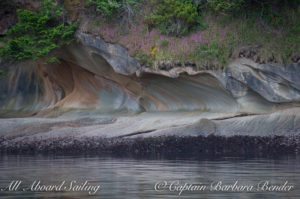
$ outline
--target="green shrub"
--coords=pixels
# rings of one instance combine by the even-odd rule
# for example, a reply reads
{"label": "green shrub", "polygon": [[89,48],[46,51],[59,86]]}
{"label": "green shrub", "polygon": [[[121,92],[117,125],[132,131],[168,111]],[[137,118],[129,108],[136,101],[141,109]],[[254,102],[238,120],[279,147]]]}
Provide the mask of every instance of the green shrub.
{"label": "green shrub", "polygon": [[169,41],[167,40],[163,40],[163,41],[160,46],[163,48],[167,48],[169,45]]}
{"label": "green shrub", "polygon": [[49,58],[47,61],[48,64],[55,63],[57,64],[61,63],[60,60],[56,57],[52,57],[53,58]]}
{"label": "green shrub", "polygon": [[[211,44],[207,45],[202,45],[195,50],[195,56],[196,56],[198,60],[195,61],[200,62],[201,62],[200,64],[209,66],[224,67],[225,67],[229,60],[229,58],[231,50],[229,46],[225,46],[221,45],[217,42],[212,42]],[[205,63],[203,63],[202,64],[203,60],[205,60]]]}
{"label": "green shrub", "polygon": [[90,7],[94,7],[96,12],[97,13],[106,17],[116,16],[125,15],[131,15],[134,10],[134,9],[136,6],[141,0],[87,0],[87,6]]}
{"label": "green shrub", "polygon": [[121,3],[116,0],[88,0],[87,3],[88,6],[94,6],[96,8],[96,12],[97,12],[106,16],[109,16],[115,13],[121,5]]}
{"label": "green shrub", "polygon": [[73,40],[73,36],[76,30],[77,26],[76,24],[69,25],[64,23],[63,9],[59,6],[52,0],[45,0],[42,5],[40,12],[38,13],[27,10],[17,10],[18,18],[18,23],[7,32],[6,44],[4,47],[0,47],[0,58],[2,59],[15,60],[19,61],[27,59],[35,60],[41,57],[48,55],[51,51],[64,45],[69,44]]}
{"label": "green shrub", "polygon": [[153,57],[145,55],[140,53],[136,53],[134,56],[139,62],[141,65],[146,66],[152,66],[154,65],[154,61],[155,61],[153,58]]}
{"label": "green shrub", "polygon": [[210,8],[215,11],[224,13],[228,13],[240,10],[242,7],[245,0],[207,0],[207,3]]}
{"label": "green shrub", "polygon": [[200,20],[201,18],[198,12],[197,6],[190,0],[157,0],[156,3],[157,7],[155,11],[150,16],[148,20],[148,24],[153,24],[158,27],[162,34],[169,34],[178,36],[183,35],[187,33],[194,27],[200,24]]}
{"label": "green shrub", "polygon": [[[276,10],[283,10],[283,8],[297,8],[300,4],[300,0],[261,0],[260,1],[256,0],[207,0],[207,4],[210,9],[217,12],[225,14],[230,14],[230,13],[234,14],[239,13],[256,14],[260,15],[260,17],[264,17],[266,21],[271,21],[272,19],[280,17],[275,11]],[[272,21],[276,23],[278,22]]]}

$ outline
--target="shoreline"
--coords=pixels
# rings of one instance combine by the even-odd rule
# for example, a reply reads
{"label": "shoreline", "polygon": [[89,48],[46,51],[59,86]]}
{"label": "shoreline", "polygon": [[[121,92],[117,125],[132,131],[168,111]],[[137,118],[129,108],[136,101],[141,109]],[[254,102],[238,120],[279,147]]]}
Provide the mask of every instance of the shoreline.
{"label": "shoreline", "polygon": [[168,136],[141,138],[118,138],[84,137],[79,138],[73,137],[56,138],[43,140],[24,139],[19,141],[11,141],[0,136],[0,148],[1,154],[66,154],[74,155],[80,154],[103,155],[108,154],[125,156],[136,155],[143,155],[150,156],[154,155],[165,156],[181,156],[192,157],[209,155],[210,156],[261,156],[294,155],[299,155],[300,149],[300,136],[241,136],[237,135],[228,137],[222,136],[211,135],[207,136],[187,136],[183,137],[175,136]]}

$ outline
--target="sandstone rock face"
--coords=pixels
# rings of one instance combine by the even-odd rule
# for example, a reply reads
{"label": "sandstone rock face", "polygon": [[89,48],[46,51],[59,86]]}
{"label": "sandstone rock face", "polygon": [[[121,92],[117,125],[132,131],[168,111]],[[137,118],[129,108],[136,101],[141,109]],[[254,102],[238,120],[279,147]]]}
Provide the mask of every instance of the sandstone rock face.
{"label": "sandstone rock face", "polygon": [[226,74],[226,88],[236,97],[242,97],[246,95],[248,90],[252,90],[257,93],[265,99],[271,102],[281,103],[286,102],[300,102],[300,64],[296,65],[296,64],[288,66],[281,66],[269,64],[263,64],[263,65],[255,63],[253,61],[245,59],[241,59],[234,62],[229,65]]}
{"label": "sandstone rock face", "polygon": [[[0,77],[0,114],[2,118],[10,117],[31,116],[35,117],[20,119],[0,119],[0,135],[29,137],[34,135],[44,139],[55,136],[80,136],[125,137],[130,138],[137,137],[174,135],[178,136],[219,135],[223,136],[240,135],[295,135],[300,133],[299,116],[300,112],[298,108],[300,99],[300,65],[295,64],[287,67],[269,64],[261,65],[246,59],[238,59],[231,63],[224,72],[216,71],[196,71],[191,68],[174,68],[169,71],[163,71],[146,68],[142,68],[136,60],[127,53],[126,49],[116,44],[111,44],[87,34],[77,33],[78,41],[55,53],[61,63],[46,65],[44,60],[14,64],[1,63],[1,68],[5,68],[5,72],[10,75]],[[55,117],[51,119],[42,117]]]}
{"label": "sandstone rock face", "polygon": [[45,96],[44,89],[45,91],[45,85],[40,71],[37,63],[31,62],[27,62],[11,65],[1,62],[1,68],[5,68],[6,76],[0,76],[0,117],[6,117],[6,112],[12,116],[16,113],[16,115],[27,112],[37,111],[41,110],[49,105],[54,103],[54,101],[46,103]]}
{"label": "sandstone rock face", "polygon": [[103,112],[111,112],[123,110],[138,112],[145,111],[193,111],[198,110],[206,112],[227,112],[236,113],[240,112],[257,113],[272,111],[283,106],[288,106],[292,103],[298,103],[300,99],[300,82],[299,78],[300,70],[300,64],[287,67],[258,64],[246,59],[236,60],[230,64],[225,72],[209,71],[198,71],[188,68],[175,68],[170,71],[160,71],[142,68],[136,60],[128,55],[126,49],[116,44],[105,43],[101,38],[96,38],[88,34],[78,33],[77,36],[80,42],[76,42],[56,53],[60,60],[60,64],[45,65],[43,60],[36,62],[27,62],[5,66],[2,62],[2,67],[7,68],[8,77],[1,77],[0,98],[2,99],[1,110],[13,111],[26,110],[36,112],[47,109],[51,111],[51,109],[59,110],[64,109],[96,109]]}
{"label": "sandstone rock face", "polygon": [[129,56],[128,51],[123,47],[117,44],[113,44],[107,43],[105,41],[98,37],[99,38],[94,38],[93,36],[86,34],[82,33],[78,33],[77,36],[82,42],[85,46],[90,48],[95,51],[94,53],[101,56],[102,57],[107,61],[114,70],[117,73],[125,75],[131,75],[136,72],[140,68],[140,64],[133,58]]}

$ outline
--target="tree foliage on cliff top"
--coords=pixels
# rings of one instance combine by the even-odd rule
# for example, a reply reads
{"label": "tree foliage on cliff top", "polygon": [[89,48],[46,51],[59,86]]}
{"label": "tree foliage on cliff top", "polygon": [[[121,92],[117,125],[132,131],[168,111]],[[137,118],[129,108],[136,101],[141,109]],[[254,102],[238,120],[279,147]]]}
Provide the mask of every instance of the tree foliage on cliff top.
{"label": "tree foliage on cliff top", "polygon": [[127,15],[131,13],[129,12],[133,12],[133,11],[138,4],[144,0],[87,0],[86,3],[87,6],[91,8],[94,8],[94,11],[98,14],[102,15],[106,17],[111,17],[120,15],[124,14]]}
{"label": "tree foliage on cliff top", "polygon": [[300,0],[264,0],[260,1],[254,0],[152,0],[152,13],[147,18],[147,22],[150,26],[156,26],[163,34],[181,36],[188,33],[192,30],[196,29],[200,27],[204,28],[207,26],[202,21],[203,13],[213,12],[224,17],[232,15],[238,18],[246,14],[251,17],[255,15],[271,25],[275,25],[280,23],[282,17],[282,11],[286,9],[296,9],[300,4]]}
{"label": "tree foliage on cliff top", "polygon": [[179,36],[186,34],[194,27],[200,24],[201,18],[200,14],[199,14],[197,6],[193,1],[189,0],[155,0],[156,8],[155,10],[150,16],[148,20],[148,24],[152,24],[158,27],[161,32],[165,34],[169,34]]}
{"label": "tree foliage on cliff top", "polygon": [[[296,8],[300,5],[300,0],[206,0],[208,7],[208,8],[220,13],[227,14],[237,12],[244,12],[250,10],[252,11],[256,9],[260,10],[262,14],[266,11],[271,9],[273,12],[277,10],[277,12],[287,7],[292,8]],[[193,0],[196,1],[198,0]]]}
{"label": "tree foliage on cliff top", "polygon": [[29,59],[35,60],[41,57],[48,55],[51,51],[64,45],[69,44],[73,40],[73,36],[75,32],[77,27],[76,23],[70,25],[66,24],[65,20],[64,11],[55,1],[51,0],[46,0],[42,2],[42,6],[39,13],[34,12],[27,10],[17,10],[18,18],[18,23],[7,32],[7,36],[5,40],[6,45],[0,48],[0,59],[15,60],[19,61]]}

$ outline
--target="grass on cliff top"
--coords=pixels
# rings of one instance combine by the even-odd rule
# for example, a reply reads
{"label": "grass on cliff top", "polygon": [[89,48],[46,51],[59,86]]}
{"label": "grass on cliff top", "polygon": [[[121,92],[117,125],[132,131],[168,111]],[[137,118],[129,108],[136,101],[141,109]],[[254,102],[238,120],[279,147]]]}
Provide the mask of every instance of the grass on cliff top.
{"label": "grass on cliff top", "polygon": [[101,35],[106,41],[114,43],[119,43],[129,49],[130,54],[137,58],[144,66],[153,67],[158,67],[164,65],[184,65],[191,62],[199,68],[223,68],[232,59],[239,57],[248,57],[260,63],[274,62],[287,65],[294,61],[295,63],[300,55],[300,6],[293,9],[286,7],[282,8],[280,12],[266,11],[262,14],[260,8],[249,9],[247,12],[238,12],[231,14],[218,12],[208,9],[201,12],[201,27],[197,26],[193,28],[186,34],[179,35],[175,34],[167,34],[161,30],[161,26],[155,26],[153,21],[149,22],[149,18],[155,11],[156,7],[151,2],[147,2],[136,11],[133,23],[124,25],[120,24],[118,20],[106,20],[102,18],[90,23],[87,31]]}
{"label": "grass on cliff top", "polygon": [[[282,64],[289,64],[300,60],[300,0],[264,0],[260,1],[246,0],[208,0],[204,1],[194,0],[88,0],[68,0],[64,2],[64,7],[69,11],[73,21],[78,20],[79,10],[89,12],[94,19],[89,18],[87,27],[86,21],[82,21],[85,31],[101,36],[108,42],[119,43],[127,48],[130,54],[139,60],[142,65],[150,67],[172,66],[176,65],[180,66],[186,65],[209,69],[224,68],[230,60],[239,57],[248,57],[259,63],[274,62]],[[76,23],[68,24],[66,18],[67,13],[62,7],[58,0],[44,0],[39,12],[34,12],[27,10],[18,10],[19,22],[7,32],[6,45],[0,47],[0,59],[20,60],[29,59],[34,60],[47,55],[55,49],[71,42],[76,28]],[[49,62],[57,62],[56,58],[49,58]]]}

